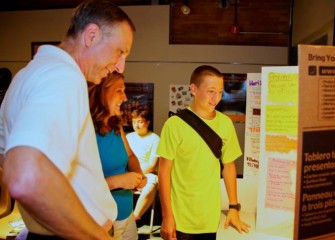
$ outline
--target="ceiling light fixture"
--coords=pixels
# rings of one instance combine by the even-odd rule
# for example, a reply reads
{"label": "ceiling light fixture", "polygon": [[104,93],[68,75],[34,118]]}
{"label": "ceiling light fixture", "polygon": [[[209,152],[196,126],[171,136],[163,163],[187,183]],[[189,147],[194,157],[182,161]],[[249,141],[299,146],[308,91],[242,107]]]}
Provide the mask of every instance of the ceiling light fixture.
{"label": "ceiling light fixture", "polygon": [[234,10],[235,10],[234,20],[234,24],[230,26],[230,33],[236,35],[238,35],[240,32],[240,28],[237,23],[237,0],[235,0],[235,6]]}
{"label": "ceiling light fixture", "polygon": [[185,15],[189,15],[191,12],[191,10],[189,6],[188,5],[188,0],[184,0],[183,4],[180,9],[181,9],[181,12]]}

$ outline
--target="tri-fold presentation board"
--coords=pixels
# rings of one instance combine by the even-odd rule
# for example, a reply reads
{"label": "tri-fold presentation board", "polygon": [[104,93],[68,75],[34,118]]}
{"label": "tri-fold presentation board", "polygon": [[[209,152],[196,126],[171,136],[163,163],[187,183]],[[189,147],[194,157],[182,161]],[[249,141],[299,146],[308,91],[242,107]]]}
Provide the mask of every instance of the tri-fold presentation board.
{"label": "tri-fold presentation board", "polygon": [[335,47],[324,46],[298,45],[298,67],[262,67],[262,74],[260,146],[257,209],[256,216],[256,230],[291,239],[335,239],[335,102]]}

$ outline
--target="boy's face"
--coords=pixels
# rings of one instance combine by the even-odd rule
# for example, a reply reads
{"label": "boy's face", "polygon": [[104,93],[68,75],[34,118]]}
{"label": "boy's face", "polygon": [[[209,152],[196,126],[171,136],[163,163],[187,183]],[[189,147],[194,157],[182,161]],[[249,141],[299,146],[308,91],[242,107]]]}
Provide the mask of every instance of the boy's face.
{"label": "boy's face", "polygon": [[199,86],[197,86],[193,84],[190,86],[192,92],[194,96],[194,103],[203,110],[206,111],[214,111],[216,106],[222,98],[223,88],[224,88],[223,83],[223,79],[219,77],[215,76],[205,76],[205,77],[202,82]]}
{"label": "boy's face", "polygon": [[138,133],[139,135],[143,135],[147,133],[148,131],[148,127],[150,123],[149,119],[148,121],[141,117],[137,117],[139,118],[133,118],[132,120],[132,124],[134,131]]}

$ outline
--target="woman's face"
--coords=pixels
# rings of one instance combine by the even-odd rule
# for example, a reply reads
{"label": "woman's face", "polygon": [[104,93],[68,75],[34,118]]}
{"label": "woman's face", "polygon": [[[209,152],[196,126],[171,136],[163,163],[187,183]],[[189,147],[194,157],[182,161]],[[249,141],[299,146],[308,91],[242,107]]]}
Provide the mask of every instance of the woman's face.
{"label": "woman's face", "polygon": [[110,116],[121,115],[121,111],[120,108],[123,102],[128,100],[125,92],[125,86],[124,82],[122,78],[118,78],[120,79],[115,80],[112,84],[106,91],[106,100],[110,114]]}

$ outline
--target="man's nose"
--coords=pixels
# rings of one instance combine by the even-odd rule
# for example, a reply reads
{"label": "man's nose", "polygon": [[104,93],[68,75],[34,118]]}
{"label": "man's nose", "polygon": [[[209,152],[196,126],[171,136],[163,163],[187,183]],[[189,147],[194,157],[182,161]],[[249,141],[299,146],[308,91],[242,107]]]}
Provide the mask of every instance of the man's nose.
{"label": "man's nose", "polygon": [[115,65],[115,71],[120,72],[118,73],[122,73],[124,72],[126,59],[123,57],[121,57],[117,63]]}

